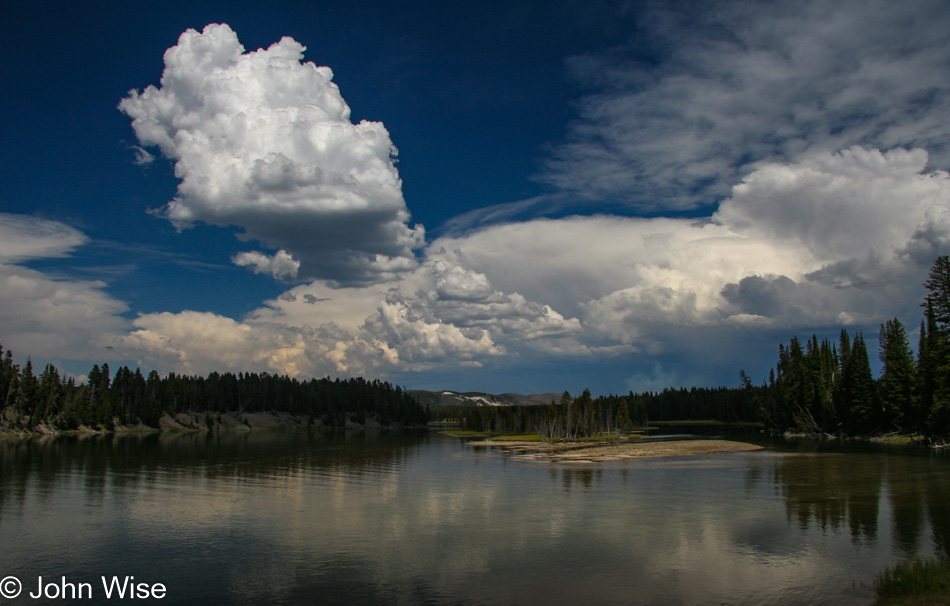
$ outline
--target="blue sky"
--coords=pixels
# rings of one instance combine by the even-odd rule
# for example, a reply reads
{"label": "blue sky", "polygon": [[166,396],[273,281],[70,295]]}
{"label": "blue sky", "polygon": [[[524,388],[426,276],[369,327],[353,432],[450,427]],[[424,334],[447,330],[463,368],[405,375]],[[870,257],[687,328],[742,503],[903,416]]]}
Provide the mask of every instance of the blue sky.
{"label": "blue sky", "polygon": [[0,26],[9,54],[0,63],[5,121],[0,156],[0,340],[20,361],[51,362],[78,376],[102,361],[170,372],[263,371],[306,376],[382,377],[411,388],[614,393],[684,385],[736,385],[740,368],[761,381],[790,336],[836,336],[841,327],[864,332],[873,348],[880,323],[895,316],[916,329],[926,273],[935,256],[950,253],[950,8],[943,2],[485,2],[470,6],[430,2],[195,2],[132,6],[118,3],[43,2],[14,5]]}

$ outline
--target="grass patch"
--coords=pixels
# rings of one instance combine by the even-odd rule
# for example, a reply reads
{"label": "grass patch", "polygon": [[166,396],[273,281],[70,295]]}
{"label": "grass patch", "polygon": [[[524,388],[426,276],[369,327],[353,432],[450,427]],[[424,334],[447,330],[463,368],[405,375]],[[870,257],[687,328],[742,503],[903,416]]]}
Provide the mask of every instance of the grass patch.
{"label": "grass patch", "polygon": [[923,436],[917,435],[895,435],[887,438],[885,443],[889,445],[902,446],[910,445],[911,443],[923,440]]}
{"label": "grass patch", "polygon": [[537,432],[532,433],[509,435],[502,435],[491,438],[492,441],[513,441],[536,442],[543,441]]}
{"label": "grass patch", "polygon": [[[585,437],[579,437],[569,440],[573,442],[602,442],[606,441],[610,442],[619,441],[618,434],[611,432],[613,433],[601,433]],[[637,439],[643,436],[642,435],[636,434],[629,435],[625,436],[629,439]]]}
{"label": "grass patch", "polygon": [[643,438],[643,434],[635,433],[627,434],[620,439],[616,433],[602,433],[591,436],[586,436],[571,438],[558,437],[547,439],[541,438],[537,433],[512,436],[501,436],[493,439],[500,440],[539,441],[543,441],[559,443],[590,443],[617,442],[622,439],[635,440]]}
{"label": "grass patch", "polygon": [[479,432],[470,430],[450,429],[441,431],[440,433],[451,436],[456,437],[487,437],[489,434],[485,432]]}
{"label": "grass patch", "polygon": [[874,581],[880,604],[893,604],[903,606],[950,605],[950,560],[929,559],[900,563],[887,569],[877,575]]}

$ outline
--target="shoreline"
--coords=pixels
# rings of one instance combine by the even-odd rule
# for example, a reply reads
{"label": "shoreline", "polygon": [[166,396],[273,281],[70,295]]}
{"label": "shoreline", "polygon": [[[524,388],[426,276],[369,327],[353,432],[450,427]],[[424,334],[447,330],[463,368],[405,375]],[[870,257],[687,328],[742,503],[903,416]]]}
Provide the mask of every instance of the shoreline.
{"label": "shoreline", "polygon": [[191,411],[172,414],[164,413],[155,427],[139,423],[132,425],[121,425],[116,418],[111,428],[93,427],[82,425],[74,429],[61,429],[49,423],[44,423],[28,428],[13,429],[0,426],[0,439],[28,439],[42,437],[114,435],[163,434],[213,433],[231,432],[238,433],[253,431],[305,431],[342,429],[355,430],[397,429],[411,427],[397,422],[384,426],[374,418],[367,416],[363,423],[357,423],[347,415],[343,424],[336,426],[329,425],[321,419],[275,411],[251,412],[225,412]]}
{"label": "shoreline", "polygon": [[764,450],[764,446],[728,440],[701,439],[653,442],[644,442],[630,441],[610,444],[604,443],[567,443],[533,442],[514,440],[493,440],[469,441],[469,445],[479,447],[498,447],[507,453],[511,453],[520,459],[554,463],[591,463],[637,459],[709,455],[730,452],[738,452]]}

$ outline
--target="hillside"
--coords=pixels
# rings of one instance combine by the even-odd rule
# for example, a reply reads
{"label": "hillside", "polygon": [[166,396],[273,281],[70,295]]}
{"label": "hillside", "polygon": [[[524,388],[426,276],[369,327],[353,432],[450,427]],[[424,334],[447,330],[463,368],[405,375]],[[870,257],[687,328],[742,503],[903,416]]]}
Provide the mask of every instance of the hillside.
{"label": "hillside", "polygon": [[552,400],[557,402],[561,395],[552,393],[526,395],[517,393],[493,394],[481,392],[467,392],[412,390],[408,390],[409,394],[417,399],[423,407],[437,408],[467,406],[517,406],[540,405],[549,404]]}

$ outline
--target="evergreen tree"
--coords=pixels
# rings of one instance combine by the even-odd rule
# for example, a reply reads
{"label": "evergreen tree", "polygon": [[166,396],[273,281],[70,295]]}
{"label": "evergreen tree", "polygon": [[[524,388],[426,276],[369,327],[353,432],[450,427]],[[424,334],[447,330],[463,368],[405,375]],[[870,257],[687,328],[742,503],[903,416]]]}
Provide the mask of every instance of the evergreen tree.
{"label": "evergreen tree", "polygon": [[574,425],[574,419],[572,415],[572,409],[573,399],[568,391],[564,391],[560,399],[560,406],[563,411],[565,416],[564,429],[564,437],[572,438],[576,436]]}
{"label": "evergreen tree", "polygon": [[626,433],[631,428],[633,424],[630,414],[629,406],[630,406],[628,399],[624,396],[620,401],[617,407],[614,423],[618,434]]}
{"label": "evergreen tree", "polygon": [[587,437],[593,435],[596,430],[596,413],[594,404],[589,389],[585,389],[579,397],[575,399],[574,404],[577,412],[580,435]]}
{"label": "evergreen tree", "polygon": [[940,256],[934,262],[930,270],[928,279],[924,284],[929,292],[925,299],[924,306],[931,306],[933,310],[933,315],[937,324],[944,328],[950,327],[950,256]]}
{"label": "evergreen tree", "polygon": [[839,338],[838,361],[838,372],[834,384],[834,390],[833,395],[837,418],[839,423],[846,432],[852,429],[851,407],[853,394],[852,351],[851,339],[846,329],[842,328]]}
{"label": "evergreen tree", "polygon": [[808,419],[820,430],[826,432],[833,430],[837,422],[833,400],[833,387],[834,377],[837,366],[833,351],[833,347],[828,340],[823,340],[820,345],[814,334],[806,349],[805,362],[807,370],[806,381],[806,396],[808,400]]}
{"label": "evergreen tree", "polygon": [[900,429],[916,421],[914,412],[916,408],[916,368],[906,331],[899,319],[894,318],[881,325],[880,334],[880,359],[883,365],[880,381],[880,391],[883,426],[893,426]]}
{"label": "evergreen tree", "polygon": [[944,435],[950,432],[950,257],[942,256],[936,259],[930,271],[929,278],[925,283],[928,293],[923,304],[925,308],[926,337],[922,334],[922,344],[918,370],[921,377],[921,398],[928,407],[928,431],[932,434]]}
{"label": "evergreen tree", "polygon": [[14,409],[21,419],[24,424],[28,425],[32,417],[33,411],[36,404],[38,393],[38,382],[32,370],[32,363],[29,358],[26,364],[20,373],[16,395],[14,403]]}
{"label": "evergreen tree", "polygon": [[51,364],[47,364],[39,379],[37,403],[33,415],[31,425],[53,420],[59,415],[63,407],[65,395],[63,385],[58,370]]}
{"label": "evergreen tree", "polygon": [[878,425],[880,419],[879,404],[876,387],[871,370],[866,345],[862,335],[859,331],[852,344],[848,367],[850,391],[849,395],[851,431],[854,433],[863,434],[873,431]]}
{"label": "evergreen tree", "polygon": [[930,413],[933,405],[934,383],[936,376],[936,370],[934,366],[935,359],[930,352],[931,344],[932,324],[930,320],[933,315],[925,311],[925,320],[921,320],[919,339],[916,371],[917,381],[917,403],[915,421],[915,426],[920,430],[927,427]]}
{"label": "evergreen tree", "polygon": [[4,354],[2,345],[0,345],[0,411],[8,405],[10,396],[11,388],[18,371],[12,361],[12,352],[8,351]]}

